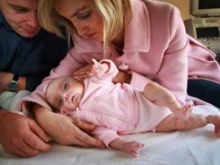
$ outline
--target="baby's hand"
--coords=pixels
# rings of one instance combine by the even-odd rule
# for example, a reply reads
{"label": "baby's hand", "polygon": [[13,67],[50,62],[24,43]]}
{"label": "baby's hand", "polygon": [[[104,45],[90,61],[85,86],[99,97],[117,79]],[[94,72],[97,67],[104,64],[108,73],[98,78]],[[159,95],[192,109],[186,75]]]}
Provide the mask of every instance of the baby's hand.
{"label": "baby's hand", "polygon": [[105,63],[102,64],[98,62],[94,59],[92,59],[92,60],[94,64],[91,70],[91,73],[90,74],[94,76],[96,75],[100,76],[106,73],[108,70],[109,69],[107,64]]}
{"label": "baby's hand", "polygon": [[188,119],[188,118],[192,112],[192,109],[194,105],[192,101],[188,101],[183,107],[175,110],[174,114],[179,118],[184,120]]}
{"label": "baby's hand", "polygon": [[135,157],[139,156],[138,155],[139,150],[144,147],[144,144],[134,141],[130,141],[132,142],[126,142],[124,145],[124,146],[123,150],[127,153]]}

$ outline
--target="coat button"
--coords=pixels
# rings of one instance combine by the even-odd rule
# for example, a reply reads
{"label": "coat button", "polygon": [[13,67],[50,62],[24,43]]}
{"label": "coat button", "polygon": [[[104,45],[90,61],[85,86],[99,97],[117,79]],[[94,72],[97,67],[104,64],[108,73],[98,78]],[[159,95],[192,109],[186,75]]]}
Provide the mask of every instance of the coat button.
{"label": "coat button", "polygon": [[123,63],[120,65],[119,64],[119,69],[122,70],[127,70],[129,67],[127,64]]}
{"label": "coat button", "polygon": [[79,107],[77,107],[75,111],[78,112],[80,111]]}

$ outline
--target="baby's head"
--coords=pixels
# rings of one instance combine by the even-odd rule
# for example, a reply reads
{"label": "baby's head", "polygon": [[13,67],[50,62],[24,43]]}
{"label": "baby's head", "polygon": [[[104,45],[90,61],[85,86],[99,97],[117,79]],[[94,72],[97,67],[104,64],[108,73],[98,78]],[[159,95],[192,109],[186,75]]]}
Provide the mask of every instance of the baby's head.
{"label": "baby's head", "polygon": [[74,111],[79,105],[84,93],[84,87],[83,82],[75,78],[66,76],[64,77],[60,77],[53,80],[49,83],[45,90],[45,96],[48,102],[55,110],[64,114],[68,114],[70,111]]}

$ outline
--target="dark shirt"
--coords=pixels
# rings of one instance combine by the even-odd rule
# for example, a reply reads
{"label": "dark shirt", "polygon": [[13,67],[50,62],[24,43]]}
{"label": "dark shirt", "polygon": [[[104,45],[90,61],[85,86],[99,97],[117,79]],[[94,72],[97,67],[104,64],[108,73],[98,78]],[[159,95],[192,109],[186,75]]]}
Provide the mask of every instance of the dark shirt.
{"label": "dark shirt", "polygon": [[42,29],[39,32],[36,37],[30,38],[25,38],[19,35],[10,28],[0,11],[0,72],[8,72],[13,73],[26,78],[26,89],[32,91],[36,88],[36,86],[40,84],[43,78],[49,75],[50,70],[58,65],[59,63],[67,53],[68,47],[67,40],[57,37],[57,36]]}

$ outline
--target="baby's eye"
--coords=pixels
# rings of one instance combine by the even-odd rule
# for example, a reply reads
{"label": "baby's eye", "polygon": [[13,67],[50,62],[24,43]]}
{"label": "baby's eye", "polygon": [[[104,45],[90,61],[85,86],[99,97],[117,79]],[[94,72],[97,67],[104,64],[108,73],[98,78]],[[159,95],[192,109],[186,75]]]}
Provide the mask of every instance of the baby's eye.
{"label": "baby's eye", "polygon": [[68,84],[66,82],[63,86],[63,89],[64,91],[68,89]]}
{"label": "baby's eye", "polygon": [[63,103],[63,100],[61,99],[59,99],[57,103],[58,105],[58,107],[62,107]]}

